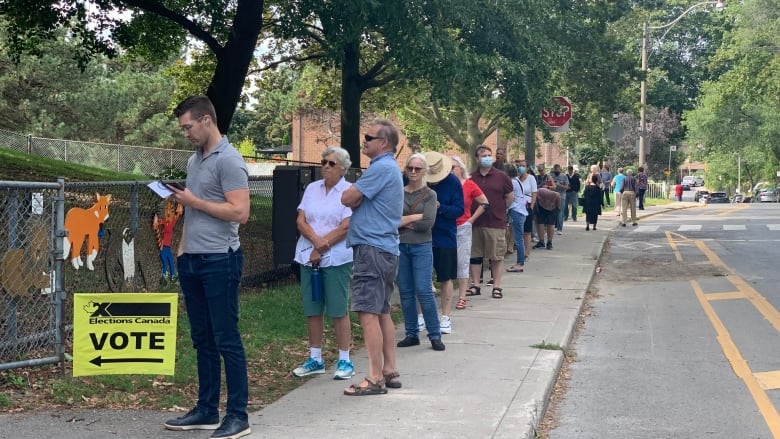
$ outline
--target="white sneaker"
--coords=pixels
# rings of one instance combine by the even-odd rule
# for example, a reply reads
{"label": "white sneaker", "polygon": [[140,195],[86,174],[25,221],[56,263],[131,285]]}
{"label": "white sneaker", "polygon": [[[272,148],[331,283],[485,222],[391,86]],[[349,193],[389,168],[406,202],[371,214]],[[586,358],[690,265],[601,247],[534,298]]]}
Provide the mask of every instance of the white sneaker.
{"label": "white sneaker", "polygon": [[451,334],[452,331],[451,326],[451,320],[449,316],[442,316],[440,319],[440,330],[442,334]]}
{"label": "white sneaker", "polygon": [[423,315],[422,314],[418,314],[418,325],[419,331],[422,331],[426,329],[426,327]]}

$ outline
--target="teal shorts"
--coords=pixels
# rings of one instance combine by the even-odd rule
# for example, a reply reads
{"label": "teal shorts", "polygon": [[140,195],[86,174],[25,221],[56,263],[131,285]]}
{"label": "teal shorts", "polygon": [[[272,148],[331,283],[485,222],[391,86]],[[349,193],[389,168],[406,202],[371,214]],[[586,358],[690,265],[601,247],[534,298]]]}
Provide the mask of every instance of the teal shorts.
{"label": "teal shorts", "polygon": [[311,283],[310,279],[312,270],[310,266],[301,265],[301,286],[303,309],[305,317],[316,316],[326,314],[332,318],[342,317],[348,314],[350,283],[353,264],[350,262],[345,264],[337,266],[325,267],[320,269],[323,288],[323,295],[322,299],[316,302],[312,302],[311,287]]}

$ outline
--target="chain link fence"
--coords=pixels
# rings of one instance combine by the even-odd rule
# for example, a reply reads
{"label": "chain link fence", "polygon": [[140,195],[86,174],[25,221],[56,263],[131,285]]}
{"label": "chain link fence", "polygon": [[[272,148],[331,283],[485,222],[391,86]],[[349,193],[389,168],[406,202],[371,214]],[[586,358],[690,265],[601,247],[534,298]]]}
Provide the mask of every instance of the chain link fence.
{"label": "chain link fence", "polygon": [[[71,347],[73,294],[115,292],[158,292],[179,290],[174,264],[163,250],[167,243],[174,252],[181,236],[183,208],[170,200],[162,199],[146,186],[147,182],[110,182],[36,183],[0,181],[0,344],[0,370],[34,365],[60,362]],[[271,226],[273,181],[272,177],[250,177],[251,209],[250,220],[238,229],[245,259],[242,285],[246,288],[297,282],[291,266],[274,264]]]}
{"label": "chain link fence", "polygon": [[18,152],[37,155],[51,159],[78,163],[103,169],[142,175],[157,175],[167,168],[186,169],[186,164],[193,151],[99,143],[43,138],[0,130],[0,144],[4,147]]}

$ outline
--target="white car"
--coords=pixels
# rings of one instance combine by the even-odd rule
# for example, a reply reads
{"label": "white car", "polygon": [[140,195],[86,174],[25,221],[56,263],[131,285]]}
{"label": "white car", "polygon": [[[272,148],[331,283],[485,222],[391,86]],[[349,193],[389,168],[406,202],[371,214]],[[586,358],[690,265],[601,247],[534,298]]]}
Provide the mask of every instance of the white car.
{"label": "white car", "polygon": [[694,176],[689,176],[691,175],[683,177],[681,184],[684,185],[691,187],[703,186],[704,184],[704,180],[702,177]]}

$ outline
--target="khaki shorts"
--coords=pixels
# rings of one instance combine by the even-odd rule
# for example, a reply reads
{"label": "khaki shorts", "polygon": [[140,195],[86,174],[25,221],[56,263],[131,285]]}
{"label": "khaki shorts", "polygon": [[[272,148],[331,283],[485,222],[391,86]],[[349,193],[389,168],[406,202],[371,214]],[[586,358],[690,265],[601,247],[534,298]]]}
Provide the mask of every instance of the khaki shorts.
{"label": "khaki shorts", "polygon": [[507,246],[506,242],[504,229],[498,229],[482,227],[474,227],[472,231],[472,241],[471,258],[485,258],[496,261],[503,260],[507,250]]}

